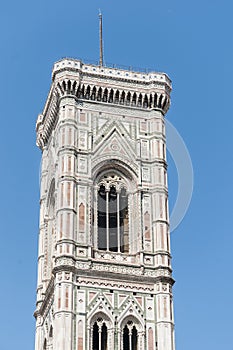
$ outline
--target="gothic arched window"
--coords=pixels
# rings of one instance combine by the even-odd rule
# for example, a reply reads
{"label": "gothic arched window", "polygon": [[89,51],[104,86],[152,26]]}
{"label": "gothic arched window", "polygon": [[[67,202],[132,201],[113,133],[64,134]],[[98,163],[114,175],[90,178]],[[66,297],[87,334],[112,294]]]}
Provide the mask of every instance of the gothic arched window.
{"label": "gothic arched window", "polygon": [[125,253],[129,251],[129,240],[128,217],[128,197],[126,187],[121,177],[114,175],[103,176],[105,177],[100,181],[98,188],[98,208],[97,212],[98,216],[97,218],[98,226],[98,249],[103,250]]}
{"label": "gothic arched window", "polygon": [[93,337],[92,346],[92,350],[107,350],[107,328],[106,324],[102,322],[102,319],[96,321],[93,326]]}
{"label": "gothic arched window", "polygon": [[133,324],[132,322],[128,322],[125,326],[123,330],[123,350],[136,350],[138,349],[137,342],[138,333],[136,328]]}
{"label": "gothic arched window", "polygon": [[128,350],[130,349],[129,344],[129,330],[126,324],[123,331],[123,348],[124,350]]}

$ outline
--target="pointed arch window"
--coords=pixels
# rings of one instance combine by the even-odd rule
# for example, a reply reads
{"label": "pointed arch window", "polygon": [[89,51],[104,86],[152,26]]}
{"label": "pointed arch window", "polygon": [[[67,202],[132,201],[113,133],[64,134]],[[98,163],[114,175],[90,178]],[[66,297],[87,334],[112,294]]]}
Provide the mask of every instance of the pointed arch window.
{"label": "pointed arch window", "polygon": [[140,92],[138,100],[138,107],[141,107],[142,105],[142,95]]}
{"label": "pointed arch window", "polygon": [[132,102],[132,106],[136,106],[136,104],[137,96],[135,92],[133,95]]}
{"label": "pointed arch window", "polygon": [[87,99],[91,98],[90,97],[90,87],[89,84],[86,90],[85,97]]}
{"label": "pointed arch window", "polygon": [[96,98],[96,88],[94,85],[91,96],[91,100],[95,100]]}
{"label": "pointed arch window", "polygon": [[103,96],[103,102],[107,102],[108,98],[108,92],[107,88],[105,88]]}
{"label": "pointed arch window", "polygon": [[123,330],[123,350],[138,350],[138,344],[137,337],[138,339],[138,334],[137,330],[135,326],[129,322],[126,324]]}
{"label": "pointed arch window", "polygon": [[125,184],[119,176],[112,174],[114,175],[106,176],[101,181],[98,188],[98,208],[97,212],[98,232],[98,249],[103,250],[125,253],[129,251],[129,240],[128,217],[128,196]]}
{"label": "pointed arch window", "polygon": [[115,101],[114,101],[116,104],[119,103],[119,94],[120,96],[119,90],[117,90],[115,96]]}
{"label": "pointed arch window", "polygon": [[121,95],[120,102],[120,104],[124,104],[125,100],[125,92],[123,91]]}
{"label": "pointed arch window", "polygon": [[109,99],[108,102],[111,103],[113,102],[113,98],[114,92],[112,88],[109,95]]}
{"label": "pointed arch window", "polygon": [[98,91],[97,97],[97,101],[101,101],[102,97],[102,88],[100,87]]}
{"label": "pointed arch window", "polygon": [[131,97],[131,95],[129,91],[127,94],[126,105],[130,105]]}
{"label": "pointed arch window", "polygon": [[107,327],[105,323],[103,323],[102,319],[100,320],[96,320],[98,321],[94,323],[93,328],[93,337],[92,346],[92,350],[107,350]]}

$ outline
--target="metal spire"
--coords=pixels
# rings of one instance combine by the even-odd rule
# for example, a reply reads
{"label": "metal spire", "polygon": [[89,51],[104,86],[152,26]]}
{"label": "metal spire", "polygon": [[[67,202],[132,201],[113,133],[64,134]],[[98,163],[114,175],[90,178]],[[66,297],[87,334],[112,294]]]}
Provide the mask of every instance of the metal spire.
{"label": "metal spire", "polygon": [[100,47],[99,45],[100,50],[100,54],[99,65],[102,66],[103,66],[103,34],[102,36],[103,32],[102,19],[102,14],[100,10],[99,11],[99,33]]}

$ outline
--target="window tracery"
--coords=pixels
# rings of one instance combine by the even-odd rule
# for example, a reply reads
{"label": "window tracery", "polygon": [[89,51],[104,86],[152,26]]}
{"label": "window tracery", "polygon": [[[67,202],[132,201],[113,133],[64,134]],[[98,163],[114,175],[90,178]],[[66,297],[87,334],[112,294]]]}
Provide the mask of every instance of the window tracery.
{"label": "window tracery", "polygon": [[113,173],[104,176],[98,184],[97,218],[98,234],[98,249],[116,252],[125,253],[129,252],[129,229],[128,200],[127,186],[124,179],[120,176]]}
{"label": "window tracery", "polygon": [[123,331],[123,350],[137,350],[138,348],[138,332],[136,327],[132,321],[128,321],[126,325],[124,326]]}
{"label": "window tracery", "polygon": [[108,348],[108,338],[107,334],[108,330],[106,324],[102,318],[98,318],[96,322],[94,323],[93,328],[93,333],[92,350],[107,350]]}

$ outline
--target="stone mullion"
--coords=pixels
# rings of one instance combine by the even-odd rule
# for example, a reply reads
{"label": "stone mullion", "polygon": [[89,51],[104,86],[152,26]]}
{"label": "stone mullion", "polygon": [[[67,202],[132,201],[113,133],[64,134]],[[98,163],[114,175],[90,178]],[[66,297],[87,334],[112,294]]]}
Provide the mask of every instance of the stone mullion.
{"label": "stone mullion", "polygon": [[99,334],[99,349],[101,350],[101,338],[102,332],[102,328],[100,325],[98,330]]}
{"label": "stone mullion", "polygon": [[129,329],[129,350],[132,350],[132,329]]}

